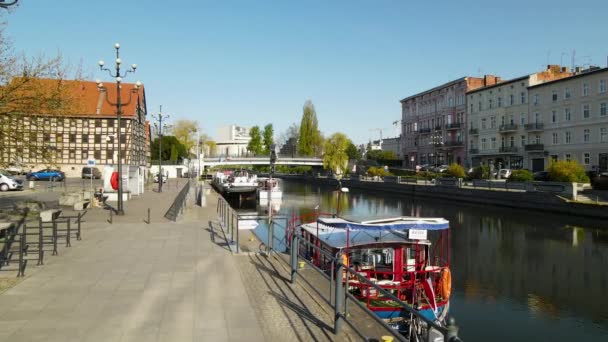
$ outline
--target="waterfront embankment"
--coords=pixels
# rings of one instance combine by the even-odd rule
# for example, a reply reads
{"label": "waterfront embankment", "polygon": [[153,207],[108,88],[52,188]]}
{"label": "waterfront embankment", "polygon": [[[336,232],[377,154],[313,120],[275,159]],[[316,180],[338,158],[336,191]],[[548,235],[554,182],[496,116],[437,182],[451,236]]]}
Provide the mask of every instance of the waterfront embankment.
{"label": "waterfront embankment", "polygon": [[[594,203],[583,203],[568,200],[551,192],[531,191],[507,191],[498,189],[494,190],[465,187],[435,185],[430,183],[426,184],[408,184],[392,182],[372,181],[353,179],[342,179],[341,184],[345,187],[367,191],[381,192],[414,197],[430,198],[484,205],[488,205],[513,208],[555,213],[600,219],[608,219],[608,206]],[[302,182],[332,186],[338,187],[338,180],[331,178],[295,175],[276,175],[276,177]]]}

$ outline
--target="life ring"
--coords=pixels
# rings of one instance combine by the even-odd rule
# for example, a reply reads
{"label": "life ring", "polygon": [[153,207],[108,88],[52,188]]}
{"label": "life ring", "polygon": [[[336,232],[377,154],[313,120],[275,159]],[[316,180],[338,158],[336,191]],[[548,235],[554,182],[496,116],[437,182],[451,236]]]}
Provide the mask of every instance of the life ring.
{"label": "life ring", "polygon": [[111,178],[110,179],[110,183],[113,190],[118,190],[118,182],[119,178],[118,176],[118,172],[112,172]]}
{"label": "life ring", "polygon": [[443,300],[447,300],[450,298],[451,292],[451,273],[449,268],[445,267],[442,270],[438,283],[439,284],[438,288],[438,292],[441,296]]}

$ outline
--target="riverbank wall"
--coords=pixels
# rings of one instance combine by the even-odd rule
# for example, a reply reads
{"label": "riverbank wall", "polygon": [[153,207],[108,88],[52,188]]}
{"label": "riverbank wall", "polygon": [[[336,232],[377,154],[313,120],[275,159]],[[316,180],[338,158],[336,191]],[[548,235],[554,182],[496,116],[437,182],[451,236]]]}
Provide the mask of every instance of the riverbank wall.
{"label": "riverbank wall", "polygon": [[[604,205],[570,202],[552,193],[546,192],[514,191],[505,191],[455,187],[449,186],[414,184],[403,184],[379,181],[365,181],[357,179],[343,179],[341,182],[343,187],[379,193],[383,192],[413,197],[419,197],[439,199],[477,204],[521,209],[544,212],[549,212],[577,216],[599,219],[608,219],[608,207]],[[292,175],[276,175],[274,177],[306,183],[333,186],[338,187],[337,179],[319,177]]]}

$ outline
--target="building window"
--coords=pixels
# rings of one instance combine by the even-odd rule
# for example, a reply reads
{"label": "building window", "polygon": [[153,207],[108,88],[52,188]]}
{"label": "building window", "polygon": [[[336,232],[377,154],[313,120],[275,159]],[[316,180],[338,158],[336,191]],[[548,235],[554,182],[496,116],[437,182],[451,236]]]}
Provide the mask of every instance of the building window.
{"label": "building window", "polygon": [[481,121],[481,129],[486,129],[487,127],[486,122],[486,118],[482,118]]}
{"label": "building window", "polygon": [[555,145],[559,144],[558,143],[558,133],[553,133],[552,136],[552,143]]}
{"label": "building window", "polygon": [[589,165],[590,163],[590,153],[586,152],[587,153],[583,153],[583,162],[585,165]]}
{"label": "building window", "polygon": [[566,155],[565,153],[565,158],[563,158],[567,161],[571,161],[571,154],[567,153]]}
{"label": "building window", "polygon": [[510,95],[509,96],[509,105],[513,105],[514,103],[514,95],[512,94]]}
{"label": "building window", "polygon": [[82,134],[81,140],[82,138],[82,143],[86,143],[90,142],[88,140],[88,134]]}
{"label": "building window", "polygon": [[526,117],[525,113],[521,113],[520,118],[520,124],[523,125],[524,125],[526,121]]}
{"label": "building window", "polygon": [[102,120],[100,119],[96,119],[95,122],[95,127],[102,127]]}
{"label": "building window", "polygon": [[566,131],[565,134],[565,144],[570,144],[571,142],[572,136],[570,131]]}
{"label": "building window", "polygon": [[582,109],[583,115],[583,119],[589,119],[590,115],[590,113],[589,104],[584,104]]}
{"label": "building window", "polygon": [[44,134],[43,138],[44,142],[49,142],[50,140],[50,134],[48,133],[44,133]]}
{"label": "building window", "polygon": [[569,108],[565,108],[564,111],[564,120],[566,121],[570,121],[571,119],[571,112]]}
{"label": "building window", "polygon": [[486,150],[487,148],[487,140],[486,138],[482,138],[481,141],[481,148],[482,150]]}
{"label": "building window", "polygon": [[120,127],[125,128],[126,128],[127,124],[127,120],[123,119],[121,121]]}
{"label": "building window", "polygon": [[114,154],[114,150],[112,149],[107,149],[106,152],[106,158],[107,160],[111,160],[113,163]]}
{"label": "building window", "polygon": [[552,110],[551,121],[552,123],[556,123],[557,121],[557,115],[556,110]]}
{"label": "building window", "polygon": [[582,96],[588,96],[589,94],[589,87],[588,83],[583,83],[582,90]]}
{"label": "building window", "polygon": [[57,121],[57,126],[62,127],[64,124],[64,120],[60,118],[58,118]]}
{"label": "building window", "polygon": [[494,129],[495,127],[496,129],[496,118],[497,117],[494,116],[490,117],[490,128]]}
{"label": "building window", "polygon": [[521,147],[524,147],[526,144],[526,137],[527,136],[523,135],[521,137]]}
{"label": "building window", "polygon": [[69,142],[72,143],[76,143],[76,134],[70,134],[69,137]]}
{"label": "building window", "polygon": [[553,90],[552,93],[552,101],[555,102],[559,99],[558,98],[557,90]]}
{"label": "building window", "polygon": [[585,143],[589,143],[590,141],[590,129],[584,129],[583,134],[583,142]]}
{"label": "building window", "polygon": [[496,149],[497,147],[497,141],[496,137],[492,137],[491,140],[491,147],[492,149]]}
{"label": "building window", "polygon": [[526,103],[526,99],[525,92],[521,92],[520,95],[521,100],[521,104],[525,104]]}
{"label": "building window", "polygon": [[63,141],[63,134],[58,134],[57,133],[56,138],[57,143],[62,143]]}
{"label": "building window", "polygon": [[82,158],[83,160],[88,159],[88,150],[82,150],[81,152]]}
{"label": "building window", "polygon": [[602,127],[604,128],[600,128],[600,142],[604,143],[607,142],[608,142],[608,128]]}
{"label": "building window", "polygon": [[75,159],[76,155],[76,151],[72,149],[70,149],[69,152],[69,158],[71,159]]}
{"label": "building window", "polygon": [[564,99],[569,99],[571,97],[571,93],[569,88],[565,88],[564,91]]}
{"label": "building window", "polygon": [[533,103],[534,105],[538,105],[539,103],[539,94],[535,94],[534,97]]}
{"label": "building window", "polygon": [[515,145],[515,138],[516,137],[512,136],[510,138],[510,147],[514,147]]}
{"label": "building window", "polygon": [[606,80],[600,80],[599,83],[599,93],[605,93],[606,91]]}
{"label": "building window", "polygon": [[89,128],[89,121],[88,119],[84,119],[83,118],[82,123],[83,128]]}
{"label": "building window", "polygon": [[74,119],[69,120],[70,122],[70,127],[76,127],[76,120]]}
{"label": "building window", "polygon": [[540,123],[542,121],[540,115],[540,113],[536,112],[534,114],[534,122],[536,123]]}
{"label": "building window", "polygon": [[107,126],[110,127],[114,127],[114,119],[108,119],[107,122]]}
{"label": "building window", "polygon": [[101,143],[101,134],[95,134],[94,139],[94,143],[99,144]]}
{"label": "building window", "polygon": [[497,105],[499,108],[502,107],[502,97],[498,97],[497,100]]}
{"label": "building window", "polygon": [[600,116],[606,116],[607,112],[607,105],[604,101],[603,103],[600,103]]}
{"label": "building window", "polygon": [[489,99],[489,109],[492,109],[493,107],[493,100],[491,99]]}
{"label": "building window", "polygon": [[481,111],[482,109],[482,104],[480,101],[478,104],[478,111]]}
{"label": "building window", "polygon": [[126,140],[126,135],[124,134],[122,134],[120,140],[121,143],[124,144],[125,144],[127,139]]}
{"label": "building window", "polygon": [[101,150],[95,150],[94,153],[94,159],[99,160],[101,160]]}
{"label": "building window", "polygon": [[535,138],[535,144],[541,144],[541,137],[540,135],[536,135]]}
{"label": "building window", "polygon": [[474,111],[473,107],[474,109],[474,107],[472,103],[470,105],[470,112],[473,113]]}
{"label": "building window", "polygon": [[558,155],[551,155],[550,158],[551,162],[557,162],[558,160]]}

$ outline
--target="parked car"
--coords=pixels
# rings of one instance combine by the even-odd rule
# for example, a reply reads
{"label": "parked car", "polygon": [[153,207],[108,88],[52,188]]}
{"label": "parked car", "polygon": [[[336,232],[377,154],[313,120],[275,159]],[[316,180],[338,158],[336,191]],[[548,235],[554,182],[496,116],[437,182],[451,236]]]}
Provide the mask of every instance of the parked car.
{"label": "parked car", "polygon": [[512,172],[512,170],[510,169],[500,169],[498,172],[499,176],[501,179],[505,179],[509,178]]}
{"label": "parked car", "polygon": [[447,170],[449,166],[447,165],[440,165],[436,167],[435,167],[434,171],[438,173],[441,173],[447,171]]}
{"label": "parked car", "polygon": [[590,177],[590,181],[593,188],[593,189],[598,190],[608,190],[608,172],[594,172]]}
{"label": "parked car", "polygon": [[0,191],[4,192],[10,190],[22,190],[23,186],[22,181],[15,178],[6,170],[0,170]]}
{"label": "parked car", "polygon": [[550,175],[548,171],[538,171],[533,174],[533,179],[536,181],[549,181],[550,179]]}
{"label": "parked car", "polygon": [[419,165],[421,166],[417,167],[418,171],[430,171],[432,170],[432,166],[428,165],[429,164],[425,164],[423,165]]}
{"label": "parked car", "polygon": [[83,167],[81,177],[84,179],[91,179],[91,178],[95,179],[99,179],[101,178],[101,174],[100,170],[96,167],[90,167],[86,166],[88,167]]}
{"label": "parked car", "polygon": [[31,181],[38,180],[49,180],[62,181],[65,179],[65,175],[62,171],[58,170],[50,169],[43,169],[43,170],[32,172],[27,173],[26,178],[27,179]]}

